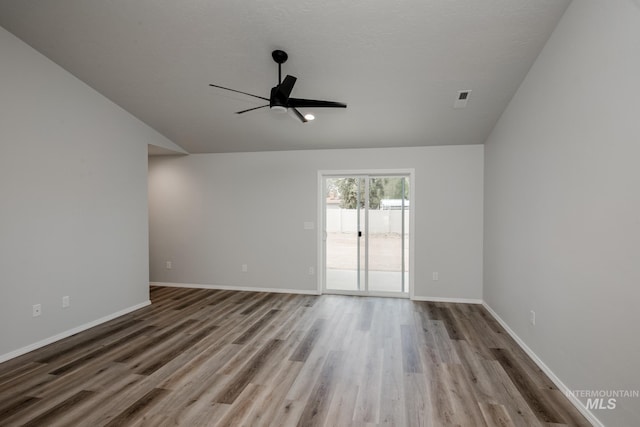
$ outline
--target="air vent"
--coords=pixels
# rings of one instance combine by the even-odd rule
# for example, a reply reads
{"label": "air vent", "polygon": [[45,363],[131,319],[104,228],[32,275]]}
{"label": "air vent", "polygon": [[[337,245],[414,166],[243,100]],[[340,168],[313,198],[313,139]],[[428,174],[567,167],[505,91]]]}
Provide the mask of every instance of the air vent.
{"label": "air vent", "polygon": [[457,96],[454,102],[454,108],[457,109],[465,108],[467,104],[471,91],[472,90],[461,90],[463,91],[458,91]]}

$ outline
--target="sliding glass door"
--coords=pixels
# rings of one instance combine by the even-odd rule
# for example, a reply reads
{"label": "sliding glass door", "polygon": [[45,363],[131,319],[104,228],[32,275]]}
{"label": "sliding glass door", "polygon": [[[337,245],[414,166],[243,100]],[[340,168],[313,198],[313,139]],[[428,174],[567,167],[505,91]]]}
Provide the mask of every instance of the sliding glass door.
{"label": "sliding glass door", "polygon": [[409,175],[344,175],[323,177],[324,247],[324,292],[359,294],[379,294],[403,296],[408,294],[410,203]]}

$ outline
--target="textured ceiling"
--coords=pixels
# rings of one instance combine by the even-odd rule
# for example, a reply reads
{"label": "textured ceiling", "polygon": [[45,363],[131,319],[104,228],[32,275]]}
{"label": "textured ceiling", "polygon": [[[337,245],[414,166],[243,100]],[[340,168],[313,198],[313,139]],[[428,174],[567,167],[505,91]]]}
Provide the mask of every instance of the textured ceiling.
{"label": "textured ceiling", "polygon": [[[0,25],[191,153],[304,149],[409,146],[483,143],[568,5],[568,0],[356,0],[352,1],[272,0],[268,1],[202,0],[0,0]],[[260,100],[208,87],[209,82],[268,97],[270,88],[277,83],[277,67],[270,55],[273,49],[283,49],[289,53],[289,61],[283,65],[283,73],[298,77],[292,96],[347,102],[347,110],[316,109],[316,120],[304,125],[288,114],[280,114],[264,109],[238,116],[233,112],[263,104]],[[458,90],[473,90],[466,109],[452,109]]]}

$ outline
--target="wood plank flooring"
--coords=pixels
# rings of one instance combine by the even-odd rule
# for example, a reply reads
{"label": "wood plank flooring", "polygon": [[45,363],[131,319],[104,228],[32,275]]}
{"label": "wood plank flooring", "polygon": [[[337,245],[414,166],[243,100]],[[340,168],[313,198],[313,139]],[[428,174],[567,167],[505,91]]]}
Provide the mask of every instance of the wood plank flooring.
{"label": "wood plank flooring", "polygon": [[480,305],[415,302],[403,299],[338,296],[312,296],[168,288],[151,288],[152,305],[0,365],[0,426],[345,426],[562,426],[585,426],[590,425],[486,311]]}

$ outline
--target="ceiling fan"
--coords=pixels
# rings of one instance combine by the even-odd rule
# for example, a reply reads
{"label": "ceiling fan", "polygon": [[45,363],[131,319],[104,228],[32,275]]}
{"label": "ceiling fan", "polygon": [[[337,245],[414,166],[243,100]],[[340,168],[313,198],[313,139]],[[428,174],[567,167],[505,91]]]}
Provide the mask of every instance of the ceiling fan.
{"label": "ceiling fan", "polygon": [[243,94],[270,102],[268,104],[236,112],[236,114],[242,114],[251,111],[263,108],[268,107],[272,110],[285,112],[289,109],[293,111],[300,121],[305,123],[309,120],[303,116],[297,108],[347,108],[346,104],[338,102],[308,99],[294,98],[290,96],[297,78],[288,74],[283,81],[281,75],[281,67],[283,63],[287,61],[288,57],[287,53],[281,50],[274,50],[272,53],[273,60],[278,64],[278,85],[272,88],[269,98],[217,85],[210,84],[210,86],[234,92]]}

